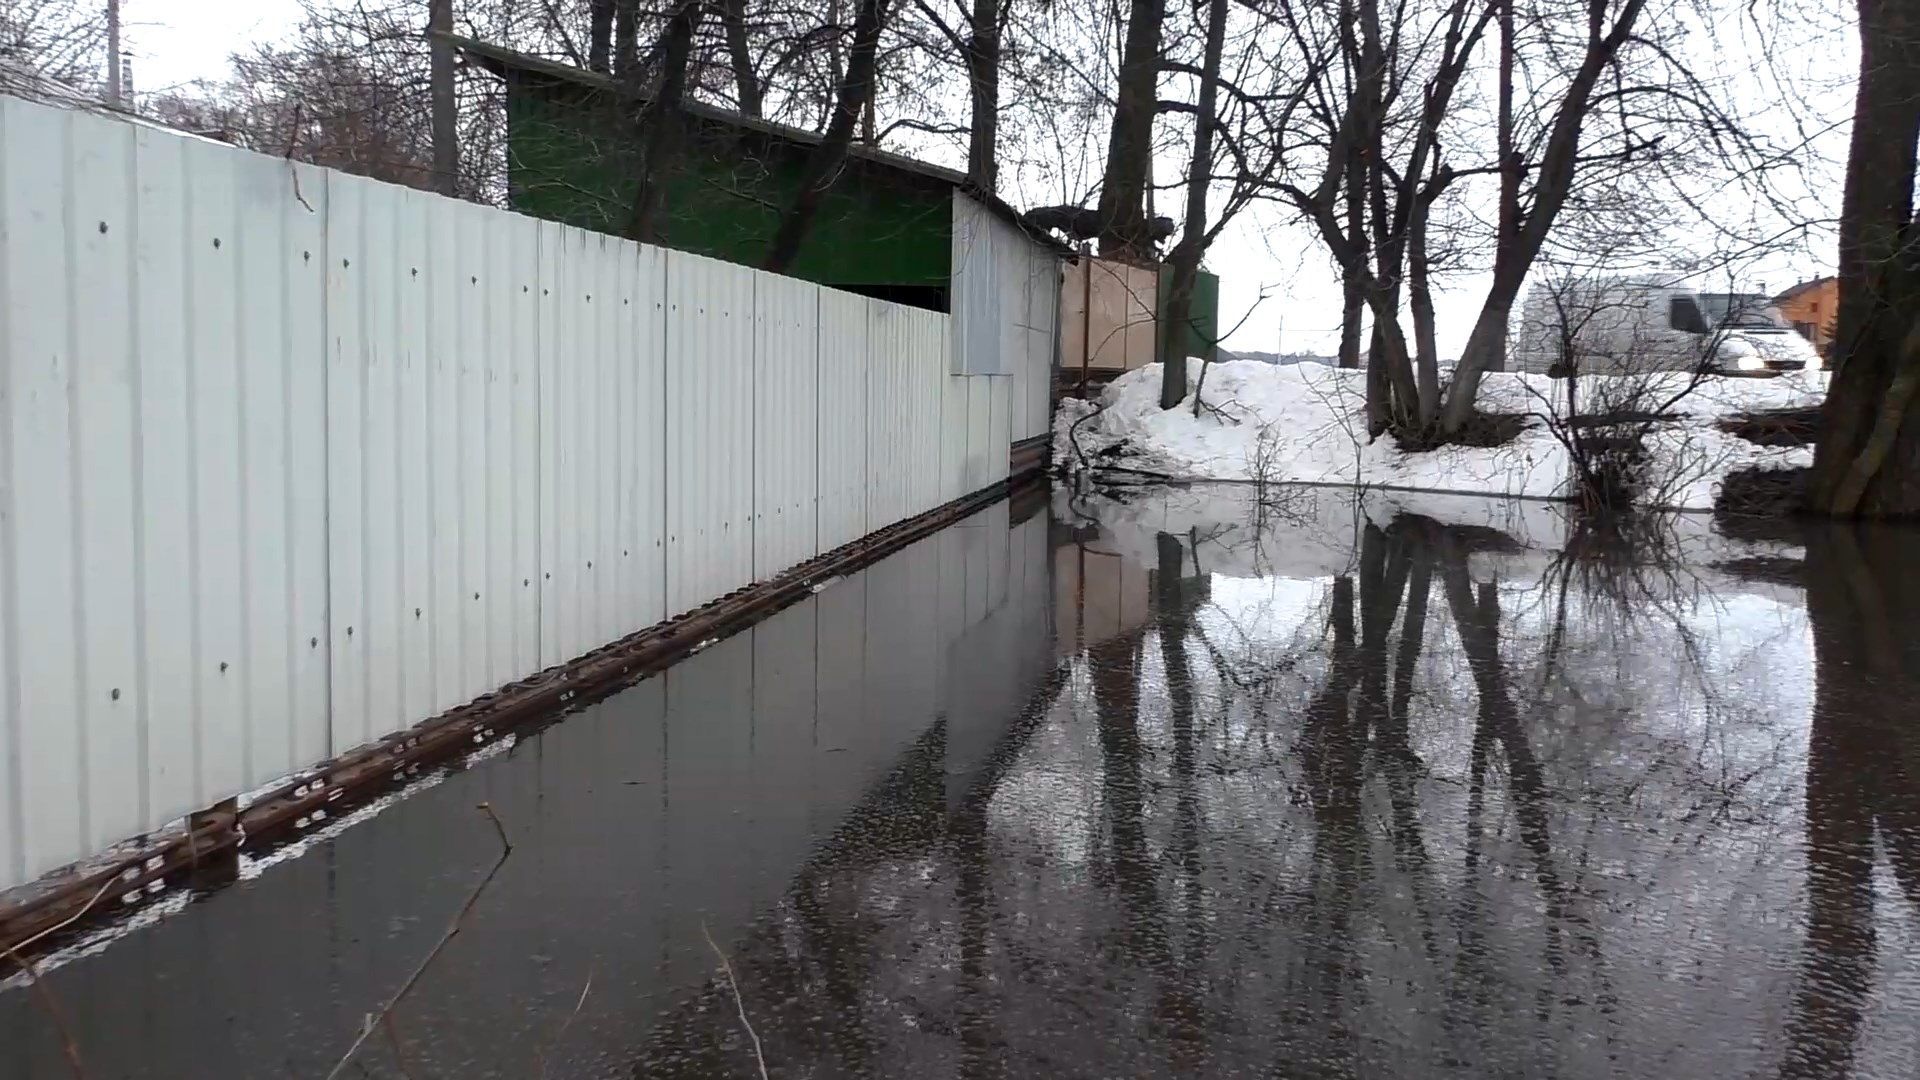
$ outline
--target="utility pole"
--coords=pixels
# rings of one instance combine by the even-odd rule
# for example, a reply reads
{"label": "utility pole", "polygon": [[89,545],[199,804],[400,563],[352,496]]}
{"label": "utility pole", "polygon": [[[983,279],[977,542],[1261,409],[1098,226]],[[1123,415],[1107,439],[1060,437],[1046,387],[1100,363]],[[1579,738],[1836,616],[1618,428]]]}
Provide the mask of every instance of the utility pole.
{"label": "utility pole", "polygon": [[107,100],[110,105],[117,107],[123,105],[123,80],[121,46],[120,0],[106,0],[107,38]]}
{"label": "utility pole", "polygon": [[458,166],[457,123],[454,82],[453,46],[447,36],[452,30],[452,0],[432,0],[429,18],[431,121],[434,190],[450,197],[457,194]]}

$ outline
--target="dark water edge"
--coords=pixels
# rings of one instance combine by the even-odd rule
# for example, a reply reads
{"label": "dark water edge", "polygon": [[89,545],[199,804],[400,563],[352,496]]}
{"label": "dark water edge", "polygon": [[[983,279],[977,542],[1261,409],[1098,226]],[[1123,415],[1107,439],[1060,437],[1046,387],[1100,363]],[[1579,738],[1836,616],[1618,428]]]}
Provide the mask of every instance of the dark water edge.
{"label": "dark water edge", "polygon": [[[1908,1077],[1920,1074],[1920,596],[1914,531],[1833,527],[1759,539],[1722,535],[1700,516],[1623,528],[1577,528],[1559,507],[1448,497],[1287,490],[1260,502],[1238,487],[1070,499],[1021,522],[1000,505],[586,710],[48,975],[92,1077],[323,1077],[444,932],[500,851],[478,802],[496,809],[515,846],[465,925],[343,1076],[757,1077],[749,1019],[771,1077],[899,1076],[1644,1077]],[[0,994],[0,1077],[69,1076],[45,1011],[18,985]]]}

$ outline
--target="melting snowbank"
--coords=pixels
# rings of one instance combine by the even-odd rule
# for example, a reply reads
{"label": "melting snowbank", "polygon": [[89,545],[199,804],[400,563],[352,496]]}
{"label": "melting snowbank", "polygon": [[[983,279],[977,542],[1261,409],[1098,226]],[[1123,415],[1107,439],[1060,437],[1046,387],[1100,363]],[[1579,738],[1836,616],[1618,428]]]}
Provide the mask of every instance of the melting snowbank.
{"label": "melting snowbank", "polygon": [[[1063,402],[1055,426],[1055,461],[1072,470],[1081,458],[1123,444],[1120,463],[1192,480],[1251,480],[1339,484],[1532,498],[1565,498],[1572,469],[1567,450],[1547,427],[1547,417],[1566,414],[1566,381],[1533,374],[1493,372],[1483,382],[1480,405],[1486,412],[1526,414],[1534,418],[1515,440],[1492,448],[1450,446],[1427,452],[1404,452],[1388,438],[1369,440],[1364,419],[1365,371],[1310,364],[1279,366],[1253,361],[1213,363],[1206,374],[1202,414],[1195,416],[1191,399],[1175,411],[1158,408],[1161,367],[1156,364],[1123,375],[1102,392],[1098,416],[1087,417],[1096,406],[1072,400]],[[1809,371],[1770,379],[1710,378],[1671,406],[1674,422],[1657,427],[1648,437],[1647,490],[1664,493],[1656,502],[1672,509],[1710,509],[1727,474],[1740,469],[1783,469],[1811,466],[1812,449],[1761,447],[1717,428],[1718,420],[1738,413],[1815,405],[1825,396],[1826,373]],[[1607,384],[1628,378],[1649,389],[1648,398],[1664,402],[1685,388],[1688,377],[1677,374],[1639,377],[1589,377],[1580,381],[1583,398],[1616,401]]]}

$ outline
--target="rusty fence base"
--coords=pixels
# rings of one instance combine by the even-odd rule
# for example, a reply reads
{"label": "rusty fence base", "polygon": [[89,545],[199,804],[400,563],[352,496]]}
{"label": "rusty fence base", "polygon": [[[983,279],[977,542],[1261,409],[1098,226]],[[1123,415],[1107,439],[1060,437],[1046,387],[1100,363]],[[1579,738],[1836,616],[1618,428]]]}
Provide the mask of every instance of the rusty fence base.
{"label": "rusty fence base", "polygon": [[811,595],[817,583],[856,572],[1045,476],[1045,438],[1016,444],[1010,455],[1010,479],[895,524],[688,612],[484,695],[467,704],[309,768],[241,810],[233,798],[189,816],[183,826],[131,840],[100,856],[0,895],[0,957],[26,944],[25,956],[46,954],[85,930],[121,916],[171,888],[215,889],[236,880],[241,852],[254,853],[290,842],[438,766],[610,695]]}

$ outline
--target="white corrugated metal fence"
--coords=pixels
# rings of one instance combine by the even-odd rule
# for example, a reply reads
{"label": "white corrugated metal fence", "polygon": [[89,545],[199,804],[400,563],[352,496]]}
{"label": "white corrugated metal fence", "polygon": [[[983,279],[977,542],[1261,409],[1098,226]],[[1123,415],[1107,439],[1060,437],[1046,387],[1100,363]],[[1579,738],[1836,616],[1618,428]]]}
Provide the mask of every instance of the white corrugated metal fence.
{"label": "white corrugated metal fence", "polygon": [[949,317],[96,116],[0,98],[0,727],[0,887],[8,886],[395,730],[1005,477],[1008,441],[1035,429],[1030,387],[1006,376],[951,375]]}

